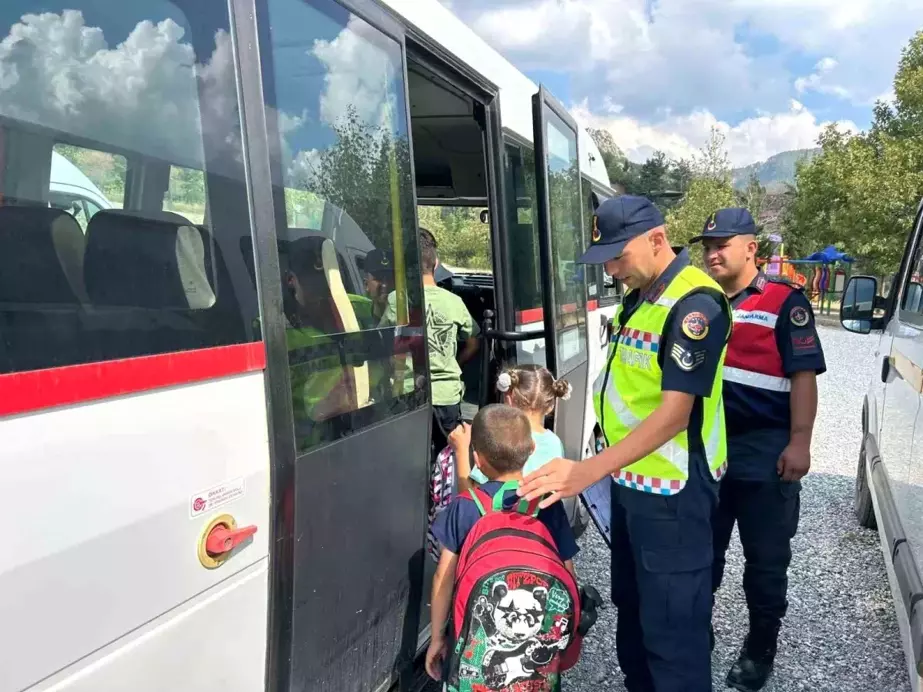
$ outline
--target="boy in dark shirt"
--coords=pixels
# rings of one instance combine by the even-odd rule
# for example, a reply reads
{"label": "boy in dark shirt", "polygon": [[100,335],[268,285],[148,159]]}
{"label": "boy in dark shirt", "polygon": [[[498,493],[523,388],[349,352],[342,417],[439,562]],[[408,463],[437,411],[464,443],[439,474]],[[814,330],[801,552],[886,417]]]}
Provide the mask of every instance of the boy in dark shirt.
{"label": "boy in dark shirt", "polygon": [[[529,420],[521,410],[508,405],[494,404],[481,408],[471,426],[471,455],[475,464],[489,480],[479,488],[492,498],[506,481],[522,481],[522,468],[535,448]],[[431,642],[426,657],[426,670],[433,679],[440,680],[448,646],[446,625],[452,601],[458,557],[468,533],[481,516],[474,502],[465,497],[456,497],[448,507],[437,515],[433,523],[432,532],[443,548],[433,582],[431,616]],[[538,517],[548,528],[566,568],[576,577],[572,559],[579,549],[561,503],[556,503],[546,509],[540,511]],[[515,491],[508,491],[504,499],[504,507],[510,508],[520,501]]]}

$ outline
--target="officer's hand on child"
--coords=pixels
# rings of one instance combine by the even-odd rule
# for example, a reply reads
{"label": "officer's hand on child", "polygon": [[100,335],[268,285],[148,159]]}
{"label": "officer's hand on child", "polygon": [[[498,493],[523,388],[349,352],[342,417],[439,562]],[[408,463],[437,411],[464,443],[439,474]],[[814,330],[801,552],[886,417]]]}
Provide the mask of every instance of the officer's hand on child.
{"label": "officer's hand on child", "polygon": [[558,457],[552,460],[525,477],[517,492],[522,497],[530,501],[551,493],[539,505],[540,509],[545,509],[561,499],[575,496],[587,488],[593,482],[588,465]]}
{"label": "officer's hand on child", "polygon": [[810,466],[810,445],[798,442],[790,442],[783,451],[778,460],[777,465],[777,471],[782,480],[788,482],[796,481],[802,478],[808,473]]}
{"label": "officer's hand on child", "polygon": [[425,668],[429,676],[435,680],[442,680],[442,672],[441,668],[447,652],[447,647],[446,642],[442,635],[433,635],[425,657]]}

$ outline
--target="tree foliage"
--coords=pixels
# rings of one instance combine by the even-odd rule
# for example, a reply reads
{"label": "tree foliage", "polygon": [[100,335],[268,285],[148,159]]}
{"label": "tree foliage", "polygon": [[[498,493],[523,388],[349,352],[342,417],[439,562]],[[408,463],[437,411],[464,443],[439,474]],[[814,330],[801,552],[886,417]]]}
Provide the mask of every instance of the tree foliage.
{"label": "tree foliage", "polygon": [[923,34],[922,30],[914,36],[903,51],[894,80],[895,101],[891,104],[880,101],[875,106],[873,123],[869,131],[853,135],[830,125],[820,136],[821,153],[809,162],[798,164],[796,171],[796,189],[784,219],[786,242],[791,251],[791,242],[802,245],[801,252],[810,252],[831,244],[859,259],[861,271],[885,274],[897,269],[906,238],[912,226],[918,201],[923,193]]}
{"label": "tree foliage", "polygon": [[666,220],[670,240],[675,245],[685,245],[693,237],[700,234],[708,217],[719,209],[737,204],[737,199],[731,183],[731,168],[724,146],[724,137],[717,130],[713,129],[709,140],[696,157],[688,164],[691,177],[689,186],[680,202],[667,213]]}

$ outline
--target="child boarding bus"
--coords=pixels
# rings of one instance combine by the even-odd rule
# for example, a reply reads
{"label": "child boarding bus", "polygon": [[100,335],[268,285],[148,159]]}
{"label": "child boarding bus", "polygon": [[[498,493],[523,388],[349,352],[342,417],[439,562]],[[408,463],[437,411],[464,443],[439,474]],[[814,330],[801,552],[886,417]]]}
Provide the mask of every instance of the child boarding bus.
{"label": "child boarding bus", "polygon": [[[453,274],[450,285],[483,327],[482,354],[465,372],[467,413],[497,397],[490,384],[502,362],[543,362],[583,393],[559,404],[553,422],[571,458],[584,458],[595,445],[589,387],[602,362],[611,295],[597,269],[576,267],[595,203],[612,193],[599,150],[563,107],[498,55],[436,0],[5,0],[0,7],[0,519],[13,540],[0,555],[0,691],[98,692],[375,691],[405,680],[428,637],[427,601],[433,565],[424,552],[429,495],[431,406],[418,241],[418,217],[434,207],[487,209],[482,230],[489,268]],[[395,305],[398,325],[383,329],[365,260],[375,250]]]}

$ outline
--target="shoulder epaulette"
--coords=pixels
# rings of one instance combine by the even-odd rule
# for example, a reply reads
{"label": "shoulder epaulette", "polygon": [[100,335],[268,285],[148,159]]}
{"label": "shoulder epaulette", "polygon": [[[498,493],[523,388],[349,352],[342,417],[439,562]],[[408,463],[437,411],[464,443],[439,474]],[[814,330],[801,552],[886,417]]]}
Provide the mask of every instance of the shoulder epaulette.
{"label": "shoulder epaulette", "polygon": [[795,290],[802,291],[804,290],[804,288],[786,277],[780,276],[770,275],[766,276],[768,282],[772,283],[781,284],[785,285]]}

